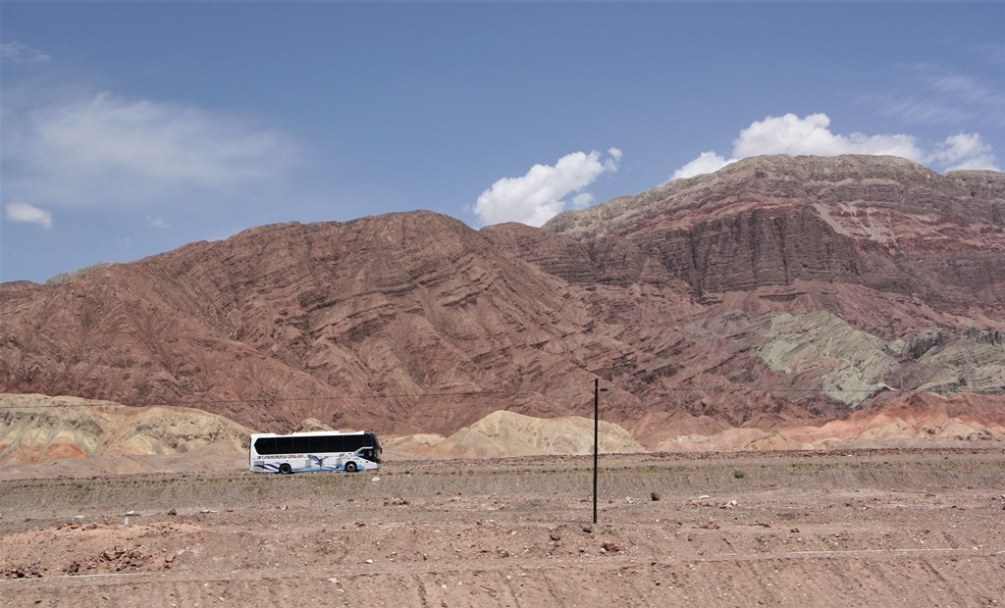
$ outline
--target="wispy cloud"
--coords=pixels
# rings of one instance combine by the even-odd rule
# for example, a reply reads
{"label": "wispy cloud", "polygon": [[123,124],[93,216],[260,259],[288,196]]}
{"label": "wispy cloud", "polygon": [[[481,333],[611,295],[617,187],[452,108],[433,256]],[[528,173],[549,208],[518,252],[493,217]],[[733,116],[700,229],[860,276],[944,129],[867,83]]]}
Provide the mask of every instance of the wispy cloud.
{"label": "wispy cloud", "polygon": [[617,148],[610,148],[605,156],[596,151],[571,153],[562,157],[553,165],[534,164],[524,176],[501,178],[479,196],[473,210],[485,225],[513,221],[538,227],[559,213],[569,208],[580,208],[593,203],[593,196],[584,190],[603,174],[616,172],[623,152]]}
{"label": "wispy cloud", "polygon": [[15,222],[32,223],[37,224],[47,230],[51,229],[53,225],[53,218],[50,212],[25,202],[10,202],[5,207],[5,216],[8,221]]}
{"label": "wispy cloud", "polygon": [[284,175],[298,161],[298,143],[282,133],[188,105],[168,104],[151,100],[123,98],[109,93],[103,93],[6,117],[3,157],[9,169],[5,178],[6,190],[17,197],[58,206],[87,206],[113,204],[140,204],[205,190],[229,192]]}
{"label": "wispy cloud", "polygon": [[[974,76],[936,63],[918,63],[906,67],[909,78],[908,91],[895,93],[889,92],[864,98],[868,102],[875,102],[884,115],[913,123],[958,125],[978,121],[998,127],[1005,126],[1005,89]],[[986,46],[986,56],[993,61],[1005,62],[1005,45]]]}
{"label": "wispy cloud", "polygon": [[978,103],[994,98],[994,93],[984,86],[974,78],[963,74],[948,72],[944,73],[929,75],[928,79],[932,89],[939,93],[954,96],[967,101]]}
{"label": "wispy cloud", "polygon": [[156,228],[161,229],[169,229],[171,226],[163,217],[159,216],[147,216],[147,220],[149,225]]}
{"label": "wispy cloud", "polygon": [[864,99],[867,103],[877,105],[884,115],[911,123],[926,124],[961,124],[974,118],[974,111],[966,109],[948,102],[926,98],[907,98],[884,95],[882,96],[871,96]]}
{"label": "wispy cloud", "polygon": [[981,46],[981,48],[988,58],[995,62],[1001,63],[1005,63],[1005,44],[986,44]]}
{"label": "wispy cloud", "polygon": [[0,44],[0,56],[4,61],[14,63],[40,63],[50,61],[50,56],[42,51],[17,41],[13,41]]}
{"label": "wispy cloud", "polygon": [[914,136],[906,134],[875,134],[851,133],[846,135],[835,133],[830,129],[830,118],[825,114],[810,114],[802,118],[792,113],[776,117],[770,116],[743,129],[734,141],[731,155],[727,157],[712,151],[706,151],[673,172],[671,179],[684,178],[715,171],[742,158],[766,154],[833,156],[843,154],[891,155],[933,165],[944,170],[971,169],[997,169],[995,157],[990,146],[976,133],[957,133],[936,144],[934,150],[927,151],[920,146]]}

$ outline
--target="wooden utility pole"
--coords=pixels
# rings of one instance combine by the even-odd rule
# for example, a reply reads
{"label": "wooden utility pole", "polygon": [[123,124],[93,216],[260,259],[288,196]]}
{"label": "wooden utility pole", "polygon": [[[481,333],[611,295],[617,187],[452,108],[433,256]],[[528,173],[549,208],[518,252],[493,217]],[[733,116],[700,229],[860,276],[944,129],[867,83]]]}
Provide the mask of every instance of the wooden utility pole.
{"label": "wooden utility pole", "polygon": [[593,455],[593,524],[597,524],[597,500],[598,478],[598,457],[599,435],[599,397],[601,390],[608,390],[599,388],[599,378],[595,378],[594,387],[594,430]]}

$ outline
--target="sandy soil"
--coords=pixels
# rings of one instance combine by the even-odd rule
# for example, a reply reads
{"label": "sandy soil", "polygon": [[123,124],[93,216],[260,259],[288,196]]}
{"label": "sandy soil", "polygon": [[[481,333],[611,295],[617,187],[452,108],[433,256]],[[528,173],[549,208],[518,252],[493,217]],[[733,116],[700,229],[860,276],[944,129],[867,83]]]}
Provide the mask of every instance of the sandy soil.
{"label": "sandy soil", "polygon": [[1005,606],[1005,449],[859,451],[843,453],[645,454],[602,457],[599,524],[591,524],[591,459],[576,457],[435,461],[390,461],[379,474],[271,476],[243,472],[145,474],[53,479],[8,478],[0,483],[0,606],[461,606],[484,607],[591,606]]}

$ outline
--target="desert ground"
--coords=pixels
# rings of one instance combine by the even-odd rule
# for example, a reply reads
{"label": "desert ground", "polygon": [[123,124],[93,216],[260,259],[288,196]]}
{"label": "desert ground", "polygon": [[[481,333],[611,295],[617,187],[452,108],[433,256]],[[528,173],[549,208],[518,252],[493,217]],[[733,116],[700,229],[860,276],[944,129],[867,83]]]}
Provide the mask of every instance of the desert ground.
{"label": "desert ground", "polygon": [[0,483],[0,606],[420,606],[424,607],[647,606],[910,606],[951,607],[1005,605],[1005,449],[972,448],[805,452],[601,455],[598,523],[592,524],[592,458],[577,456],[468,460],[388,460],[378,473],[273,476],[246,472],[236,454],[223,455],[217,471],[52,477],[31,468],[7,471]]}

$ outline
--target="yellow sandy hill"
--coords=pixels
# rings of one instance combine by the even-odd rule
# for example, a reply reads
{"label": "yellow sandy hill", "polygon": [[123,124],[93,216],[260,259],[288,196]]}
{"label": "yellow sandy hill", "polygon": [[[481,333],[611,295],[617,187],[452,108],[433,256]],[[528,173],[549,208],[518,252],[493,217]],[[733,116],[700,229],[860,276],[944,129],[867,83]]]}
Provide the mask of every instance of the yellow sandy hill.
{"label": "yellow sandy hill", "polygon": [[45,462],[63,459],[92,459],[114,455],[144,456],[153,455],[167,456],[184,453],[211,445],[224,445],[237,454],[247,442],[250,430],[225,418],[199,410],[170,406],[133,407],[109,402],[70,397],[0,394],[0,464],[11,465]]}
{"label": "yellow sandy hill", "polygon": [[[443,440],[435,436],[424,435],[420,441],[403,438],[398,442],[401,448],[434,456],[463,457],[511,457],[515,456],[583,454],[592,453],[593,437],[593,420],[580,417],[566,417],[547,419],[531,417],[505,411],[496,411],[468,427],[463,428]],[[646,451],[626,430],[615,424],[601,421],[599,431],[599,444],[601,452],[612,453],[629,453]]]}

